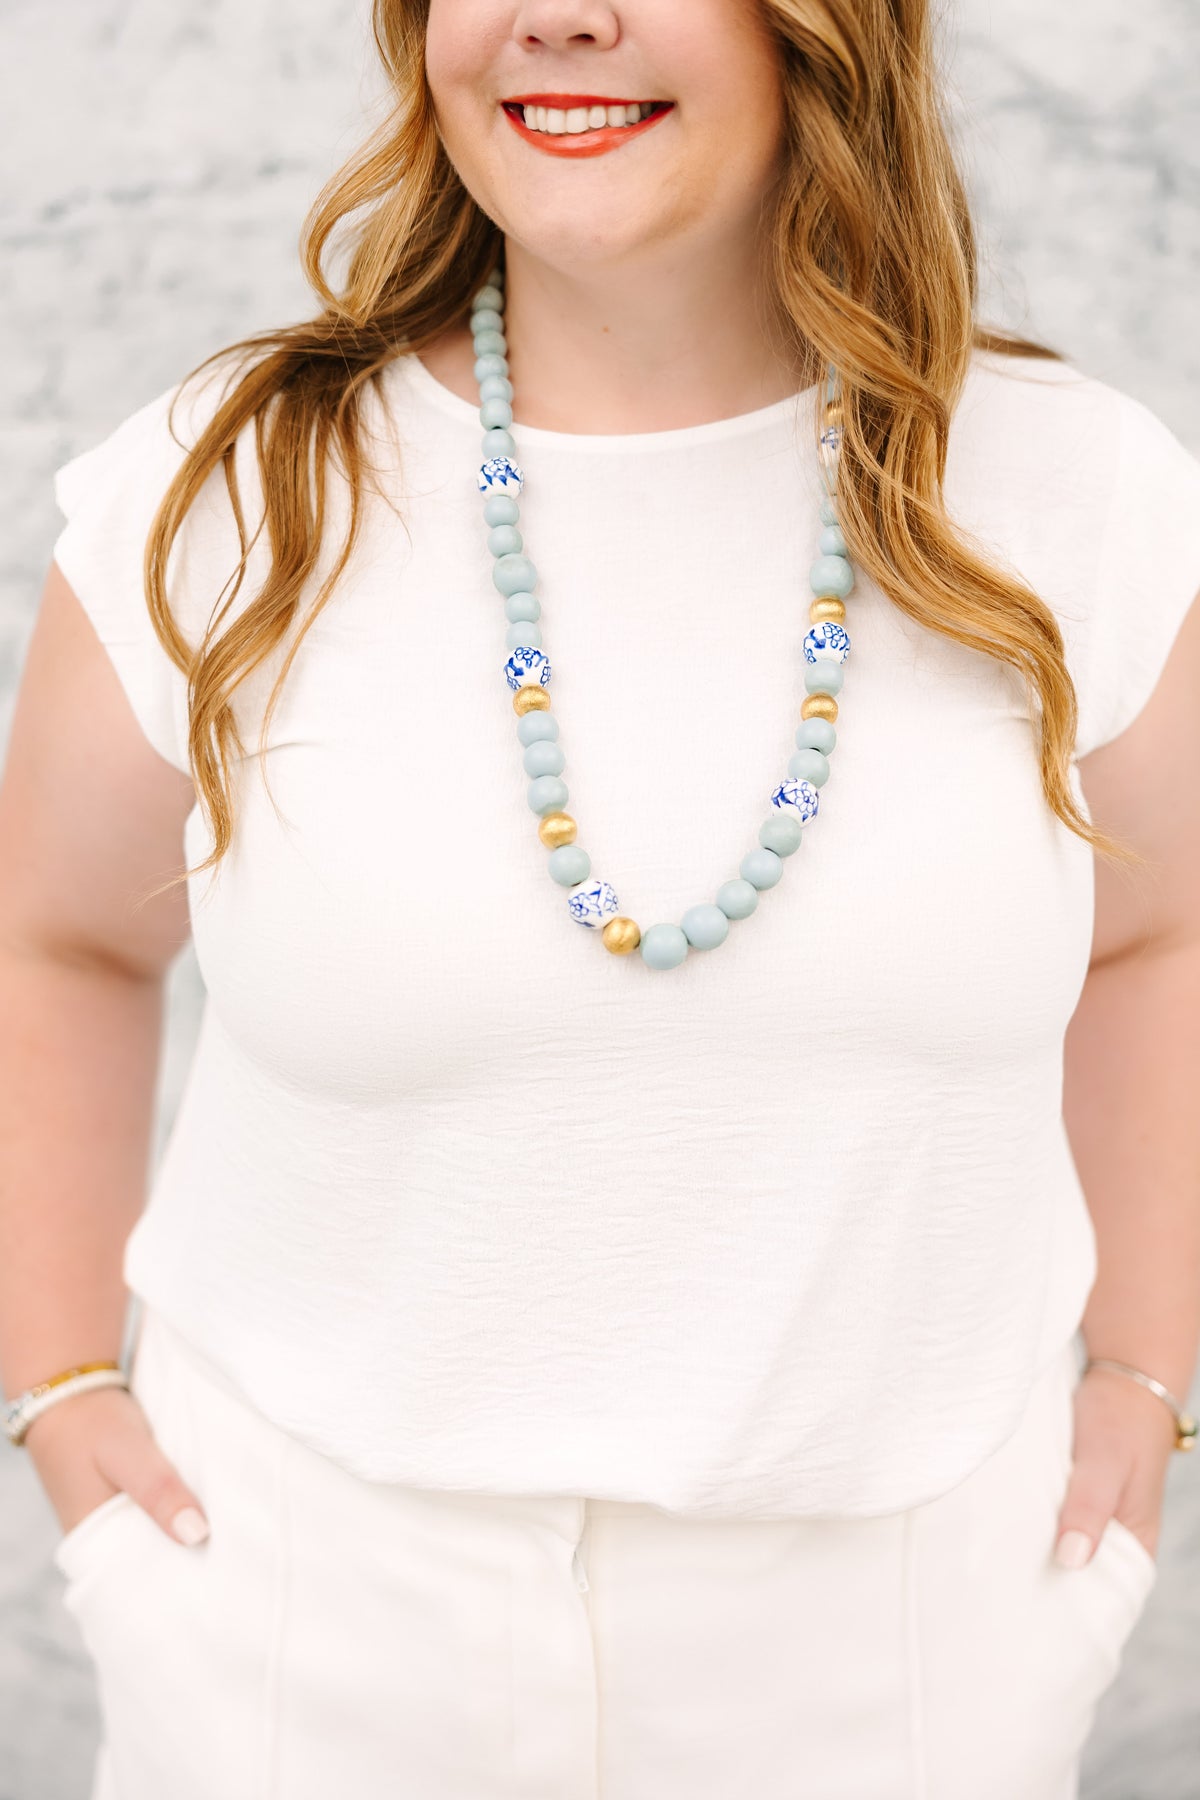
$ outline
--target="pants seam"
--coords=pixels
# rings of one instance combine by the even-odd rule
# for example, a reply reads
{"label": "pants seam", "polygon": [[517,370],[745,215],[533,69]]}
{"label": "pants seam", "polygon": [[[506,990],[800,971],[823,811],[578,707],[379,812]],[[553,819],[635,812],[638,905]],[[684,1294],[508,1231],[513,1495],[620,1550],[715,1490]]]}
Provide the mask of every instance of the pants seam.
{"label": "pants seam", "polygon": [[920,1622],[918,1605],[917,1552],[917,1509],[911,1509],[904,1515],[902,1540],[904,1572],[904,1607],[908,1685],[909,1736],[912,1783],[912,1800],[930,1800],[926,1732],[927,1720],[920,1643]]}
{"label": "pants seam", "polygon": [[262,1800],[277,1800],[281,1793],[283,1664],[292,1559],[292,1544],[288,1503],[290,1462],[295,1446],[292,1439],[282,1435],[276,1445],[272,1473],[274,1488],[272,1509],[276,1522],[275,1542],[276,1546],[263,1677]]}

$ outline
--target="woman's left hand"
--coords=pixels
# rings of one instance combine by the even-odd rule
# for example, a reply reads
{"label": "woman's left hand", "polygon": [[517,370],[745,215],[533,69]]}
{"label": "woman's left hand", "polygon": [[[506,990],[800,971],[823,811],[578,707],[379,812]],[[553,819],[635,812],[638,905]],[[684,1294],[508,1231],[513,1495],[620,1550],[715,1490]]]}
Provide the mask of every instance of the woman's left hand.
{"label": "woman's left hand", "polygon": [[1086,1371],[1077,1384],[1074,1399],[1073,1465],[1059,1517],[1055,1556],[1066,1567],[1077,1568],[1089,1561],[1106,1523],[1113,1516],[1130,1529],[1153,1557],[1157,1553],[1166,1471],[1174,1448],[1176,1427],[1170,1412],[1159,1397],[1120,1373],[1097,1368]]}

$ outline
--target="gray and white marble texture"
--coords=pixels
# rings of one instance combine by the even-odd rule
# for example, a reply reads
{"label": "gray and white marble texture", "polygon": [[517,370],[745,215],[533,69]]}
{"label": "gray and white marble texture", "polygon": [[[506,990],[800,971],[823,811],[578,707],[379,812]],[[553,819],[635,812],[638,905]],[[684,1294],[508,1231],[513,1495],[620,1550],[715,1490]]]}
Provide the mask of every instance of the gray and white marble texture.
{"label": "gray and white marble texture", "polygon": [[[223,343],[308,310],[294,245],[309,198],[354,144],[379,91],[366,37],[366,0],[190,0],[0,0],[0,291],[3,307],[1,374],[0,743],[7,740],[11,706],[56,525],[50,471]],[[1191,448],[1200,451],[1200,335],[1194,330],[1200,263],[1200,21],[1194,0],[957,0],[940,17],[951,109],[980,224],[988,312],[1053,344],[1086,368],[1146,400]],[[98,1722],[92,1676],[49,1558],[57,1527],[25,1457],[0,1442],[0,1800],[85,1800]],[[1200,1459],[1175,1458],[1168,1489],[1159,1581],[1107,1699],[1088,1754],[1085,1800],[1198,1800],[1200,1788]],[[161,1148],[193,1037],[199,982],[188,952],[173,971],[157,1139]]]}

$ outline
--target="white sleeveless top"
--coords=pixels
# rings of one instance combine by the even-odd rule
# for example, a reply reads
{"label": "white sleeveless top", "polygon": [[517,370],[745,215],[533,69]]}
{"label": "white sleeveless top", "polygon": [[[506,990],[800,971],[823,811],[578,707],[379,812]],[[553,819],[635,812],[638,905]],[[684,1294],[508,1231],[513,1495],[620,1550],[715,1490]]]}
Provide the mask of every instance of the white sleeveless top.
{"label": "white sleeveless top", "polygon": [[[197,1051],[144,1214],[127,1242],[125,1278],[232,1388],[289,1432],[363,1477],[479,1493],[604,1495],[698,1516],[870,1515],[913,1506],[955,1485],[1012,1432],[1033,1379],[1076,1330],[1095,1270],[1093,1233],[1060,1113],[1063,1037],[1086,975],[1093,918],[1093,852],[1045,806],[1021,680],[999,663],[913,625],[859,572],[831,774],[800,849],[723,946],[656,973],[572,920],[530,812],[476,475],[481,458],[477,410],[404,355],[383,380],[396,435],[354,564],[301,645],[270,728],[264,786],[254,752],[276,658],[240,691],[239,835],[219,875],[192,878],[189,904],[207,999]],[[820,496],[808,392],[731,419],[644,434],[588,436],[515,425],[525,545],[535,564],[578,841],[642,929],[712,897],[751,847],[794,746]],[[1055,607],[1081,702],[1080,756],[1118,735],[1148,700],[1200,579],[1200,464],[1144,405],[1066,366],[977,354],[953,427],[946,492],[953,515]],[[147,738],[185,770],[185,682],[156,641],[141,593],[142,544],[178,457],[161,398],[60,472],[58,561],[106,644]],[[219,475],[184,529],[172,601],[196,639],[235,561],[232,522]],[[211,848],[198,807],[185,828],[190,865]]]}

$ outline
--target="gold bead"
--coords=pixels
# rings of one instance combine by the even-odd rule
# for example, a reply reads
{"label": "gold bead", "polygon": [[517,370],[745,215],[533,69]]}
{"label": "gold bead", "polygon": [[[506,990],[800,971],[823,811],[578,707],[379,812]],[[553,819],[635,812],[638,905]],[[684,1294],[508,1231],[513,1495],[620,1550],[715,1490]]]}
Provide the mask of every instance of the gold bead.
{"label": "gold bead", "polygon": [[542,816],[538,826],[538,834],[543,846],[553,849],[575,841],[577,834],[577,823],[574,817],[563,811],[555,811]]}
{"label": "gold bead", "polygon": [[623,916],[615,916],[606,923],[601,933],[606,949],[615,954],[627,954],[636,949],[641,941],[641,930],[633,919]]}
{"label": "gold bead", "polygon": [[838,714],[837,700],[830,694],[823,692],[814,692],[807,695],[801,706],[802,719],[817,717],[825,719],[832,723],[836,721]]}
{"label": "gold bead", "polygon": [[516,691],[513,698],[513,706],[516,713],[522,715],[533,710],[548,710],[551,705],[550,695],[544,686],[526,683],[520,686]]}
{"label": "gold bead", "polygon": [[814,599],[810,606],[810,622],[815,623],[829,621],[845,623],[846,611],[844,601],[839,597],[828,596]]}
{"label": "gold bead", "polygon": [[826,427],[841,426],[844,421],[843,408],[839,402],[831,402],[824,407],[823,420]]}

